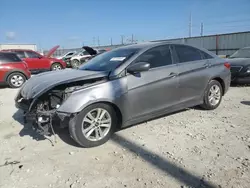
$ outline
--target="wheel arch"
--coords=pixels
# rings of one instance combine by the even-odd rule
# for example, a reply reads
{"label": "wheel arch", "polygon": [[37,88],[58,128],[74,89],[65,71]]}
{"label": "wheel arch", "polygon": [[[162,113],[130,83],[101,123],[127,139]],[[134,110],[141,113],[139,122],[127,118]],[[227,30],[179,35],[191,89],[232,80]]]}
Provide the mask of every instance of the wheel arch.
{"label": "wheel arch", "polygon": [[27,81],[28,77],[25,73],[25,72],[19,69],[14,69],[12,70],[7,72],[4,76],[4,81],[7,82],[9,76],[14,73],[19,73],[23,75],[24,75],[24,76],[26,79]]}
{"label": "wheel arch", "polygon": [[113,108],[117,116],[118,122],[117,127],[118,129],[121,128],[123,120],[123,118],[121,110],[116,104],[111,101],[105,100],[101,100],[99,101],[95,101],[97,102],[90,103],[82,108],[80,111],[81,111],[89,106],[96,104],[100,104],[101,103],[109,105]]}
{"label": "wheel arch", "polygon": [[223,93],[222,94],[224,97],[225,91],[225,84],[224,80],[220,77],[219,78],[218,76],[213,78],[209,81],[214,80],[218,81],[221,85],[222,87],[223,92],[222,90]]}

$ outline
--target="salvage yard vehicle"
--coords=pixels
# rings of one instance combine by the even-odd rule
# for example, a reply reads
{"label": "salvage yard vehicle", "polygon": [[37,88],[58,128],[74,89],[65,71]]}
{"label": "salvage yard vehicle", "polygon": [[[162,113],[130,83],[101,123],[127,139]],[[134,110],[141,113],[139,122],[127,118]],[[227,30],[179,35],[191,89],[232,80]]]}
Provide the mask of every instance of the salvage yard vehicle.
{"label": "salvage yard vehicle", "polygon": [[78,52],[76,55],[71,58],[71,67],[76,69],[77,68],[83,63],[84,63],[93,57],[106,51],[107,50],[99,49],[94,49],[88,46],[83,46],[83,51]]}
{"label": "salvage yard vehicle", "polygon": [[231,65],[232,83],[245,84],[250,84],[250,47],[247,47],[240,49],[230,56],[229,56],[227,60]]}
{"label": "salvage yard vehicle", "polygon": [[70,59],[78,52],[75,51],[70,51],[66,53],[60,56],[59,56],[55,58],[60,59],[64,61],[67,65],[67,67],[71,67],[71,63]]}
{"label": "salvage yard vehicle", "polygon": [[60,70],[66,68],[66,63],[62,60],[54,58],[51,57],[54,52],[59,48],[59,46],[55,46],[50,50],[46,56],[44,56],[35,51],[22,49],[13,49],[5,50],[3,51],[8,51],[16,53],[18,57],[24,60],[28,65],[28,67],[31,73],[38,73],[53,70]]}
{"label": "salvage yard vehicle", "polygon": [[27,64],[18,57],[15,53],[7,52],[0,52],[0,84],[7,85],[13,88],[18,88],[22,86],[26,80],[30,78],[31,73],[29,72]]}
{"label": "salvage yard vehicle", "polygon": [[[37,130],[43,134],[51,134],[52,126],[60,125],[61,128],[68,127],[71,137],[79,144],[84,147],[92,147],[100,145],[106,142],[117,129],[135,124],[165,114],[198,105],[205,109],[210,110],[216,109],[220,104],[223,96],[228,90],[231,80],[230,65],[222,59],[210,52],[204,49],[200,49],[187,45],[162,42],[150,42],[148,43],[138,44],[121,47],[99,55],[84,64],[77,70],[73,69],[60,71],[51,73],[50,72],[32,77],[20,90],[15,99],[16,107],[23,110],[27,121],[32,121]],[[57,121],[61,123],[53,124],[53,121]]]}

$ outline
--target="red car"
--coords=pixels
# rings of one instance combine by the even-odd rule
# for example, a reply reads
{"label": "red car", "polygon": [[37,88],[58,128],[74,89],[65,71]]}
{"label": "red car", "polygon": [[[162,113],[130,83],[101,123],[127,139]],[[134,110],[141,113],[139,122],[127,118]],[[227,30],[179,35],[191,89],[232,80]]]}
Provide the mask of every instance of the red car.
{"label": "red car", "polygon": [[19,58],[15,53],[7,52],[0,52],[0,84],[8,85],[13,88],[17,88],[22,86],[26,80],[30,78],[31,74],[26,63]]}
{"label": "red car", "polygon": [[16,53],[18,57],[24,60],[28,65],[28,67],[31,72],[31,73],[35,73],[53,70],[60,70],[66,68],[66,64],[63,60],[55,59],[57,58],[52,58],[51,55],[56,51],[59,46],[55,46],[50,50],[46,56],[44,56],[40,54],[37,52],[31,50],[17,49],[13,49],[5,50],[3,51],[8,51]]}

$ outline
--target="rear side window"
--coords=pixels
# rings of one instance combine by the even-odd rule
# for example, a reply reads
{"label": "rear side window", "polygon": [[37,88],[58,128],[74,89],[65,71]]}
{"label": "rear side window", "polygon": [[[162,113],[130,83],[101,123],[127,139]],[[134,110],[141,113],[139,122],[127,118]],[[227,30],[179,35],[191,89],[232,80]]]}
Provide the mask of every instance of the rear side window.
{"label": "rear side window", "polygon": [[21,62],[23,61],[15,54],[13,53],[0,53],[0,64],[10,63]]}
{"label": "rear side window", "polygon": [[193,61],[202,60],[202,58],[201,54],[199,50],[192,47],[188,46],[175,45],[175,49],[178,57],[179,58],[179,62],[182,63]]}
{"label": "rear side window", "polygon": [[200,50],[201,56],[202,54],[203,59],[212,59],[213,57],[205,52],[201,51]]}
{"label": "rear side window", "polygon": [[25,58],[25,55],[23,51],[15,51],[16,55],[20,58],[22,59]]}
{"label": "rear side window", "polygon": [[161,46],[155,47],[145,52],[140,56],[138,58],[136,61],[137,62],[146,62],[150,63],[150,68],[154,68],[164,66],[173,64],[172,63],[171,53],[170,50],[169,45],[163,45],[165,46]]}

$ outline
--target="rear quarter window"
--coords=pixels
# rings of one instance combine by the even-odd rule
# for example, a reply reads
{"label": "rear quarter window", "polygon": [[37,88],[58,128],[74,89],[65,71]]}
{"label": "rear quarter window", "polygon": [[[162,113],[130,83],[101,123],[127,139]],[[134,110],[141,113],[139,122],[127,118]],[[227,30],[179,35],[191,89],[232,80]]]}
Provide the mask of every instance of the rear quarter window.
{"label": "rear quarter window", "polygon": [[22,62],[22,61],[16,54],[12,53],[0,53],[0,63],[2,64],[11,63]]}
{"label": "rear quarter window", "polygon": [[213,57],[207,53],[202,51],[200,51],[201,54],[203,59],[212,59]]}

